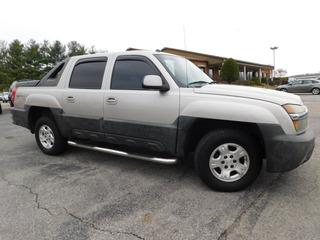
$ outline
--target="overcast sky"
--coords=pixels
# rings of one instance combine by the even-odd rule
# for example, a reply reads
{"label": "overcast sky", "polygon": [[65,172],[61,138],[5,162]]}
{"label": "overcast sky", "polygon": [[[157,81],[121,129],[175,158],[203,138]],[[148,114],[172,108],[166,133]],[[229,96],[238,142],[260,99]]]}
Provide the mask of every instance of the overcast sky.
{"label": "overcast sky", "polygon": [[269,0],[265,1],[255,0],[148,0],[92,0],[88,1],[78,0],[0,0],[1,11],[0,18],[0,39],[8,42],[17,39],[24,43],[31,39],[41,42],[46,39],[51,42],[58,40],[65,44],[74,40],[88,47],[94,45],[97,50],[124,51],[129,47],[153,50],[169,47],[192,51],[264,64],[273,65],[273,53],[270,47],[280,47],[276,52],[276,69],[281,68],[286,69],[289,75],[320,72],[319,1],[313,0]]}

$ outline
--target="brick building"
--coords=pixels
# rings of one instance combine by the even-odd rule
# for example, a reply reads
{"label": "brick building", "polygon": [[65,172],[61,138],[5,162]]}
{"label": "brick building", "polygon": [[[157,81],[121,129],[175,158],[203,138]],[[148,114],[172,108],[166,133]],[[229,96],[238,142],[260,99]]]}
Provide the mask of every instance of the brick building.
{"label": "brick building", "polygon": [[[211,55],[183,50],[176,49],[172,48],[165,47],[160,51],[173,54],[186,58],[192,62],[202,70],[213,79],[219,80],[219,76],[220,70],[224,61],[228,58]],[[257,77],[261,79],[263,77],[270,79],[274,67],[269,65],[264,65],[235,59],[239,66],[239,70],[240,80],[252,80],[253,77]]]}

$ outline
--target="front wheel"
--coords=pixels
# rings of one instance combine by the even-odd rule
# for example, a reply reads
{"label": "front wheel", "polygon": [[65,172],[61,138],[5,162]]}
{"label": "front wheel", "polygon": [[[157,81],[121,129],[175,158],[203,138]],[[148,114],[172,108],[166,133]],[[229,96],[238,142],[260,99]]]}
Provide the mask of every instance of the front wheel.
{"label": "front wheel", "polygon": [[281,88],[283,89],[281,89],[279,90],[283,92],[287,92],[289,91],[285,88]]}
{"label": "front wheel", "polygon": [[251,136],[241,131],[225,129],[226,130],[216,130],[209,133],[200,140],[195,152],[195,163],[196,169],[201,179],[206,185],[215,190],[231,192],[234,191],[238,191],[247,187],[253,183],[260,173],[262,166],[262,160],[259,147]]}
{"label": "front wheel", "polygon": [[311,91],[312,94],[315,95],[319,94],[320,93],[320,89],[318,88],[313,88]]}
{"label": "front wheel", "polygon": [[67,139],[61,136],[61,135],[55,123],[51,118],[47,117],[42,117],[36,122],[35,129],[35,136],[37,143],[39,147],[45,154],[52,155],[56,155],[61,153],[66,149],[67,145]]}

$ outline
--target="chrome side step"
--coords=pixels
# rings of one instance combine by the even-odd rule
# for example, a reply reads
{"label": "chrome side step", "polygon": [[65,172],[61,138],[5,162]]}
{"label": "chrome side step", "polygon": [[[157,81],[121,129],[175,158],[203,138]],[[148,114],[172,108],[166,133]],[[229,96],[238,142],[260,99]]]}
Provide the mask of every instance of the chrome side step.
{"label": "chrome side step", "polygon": [[134,154],[116,150],[105,148],[93,146],[85,145],[86,144],[77,143],[72,141],[68,141],[68,144],[71,146],[87,149],[97,151],[115,155],[125,157],[133,158],[141,160],[148,161],[165,164],[172,165],[170,164],[175,164],[178,162],[178,158],[167,158],[149,157],[145,155],[139,154]]}

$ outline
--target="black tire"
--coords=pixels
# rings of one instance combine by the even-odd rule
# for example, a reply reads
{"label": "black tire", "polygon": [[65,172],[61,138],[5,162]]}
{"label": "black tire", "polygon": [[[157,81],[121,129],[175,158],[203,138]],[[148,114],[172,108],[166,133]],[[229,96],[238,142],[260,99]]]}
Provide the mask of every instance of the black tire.
{"label": "black tire", "polygon": [[314,95],[318,95],[320,93],[320,89],[318,88],[313,88],[311,91],[312,94]]}
{"label": "black tire", "polygon": [[241,131],[228,129],[222,129],[213,131],[204,136],[199,142],[196,148],[195,155],[195,167],[201,179],[206,185],[215,190],[230,192],[242,190],[252,184],[258,176],[262,167],[262,159],[260,149],[255,140],[249,135]]}
{"label": "black tire", "polygon": [[0,102],[0,114],[2,114],[2,107]]}
{"label": "black tire", "polygon": [[38,145],[42,152],[49,155],[57,155],[61,153],[66,149],[67,145],[67,139],[61,136],[61,135],[54,121],[54,120],[49,117],[42,117],[37,120],[35,127],[35,137]]}
{"label": "black tire", "polygon": [[283,88],[281,89],[280,90],[280,91],[287,92],[288,92],[288,90],[284,88]]}

